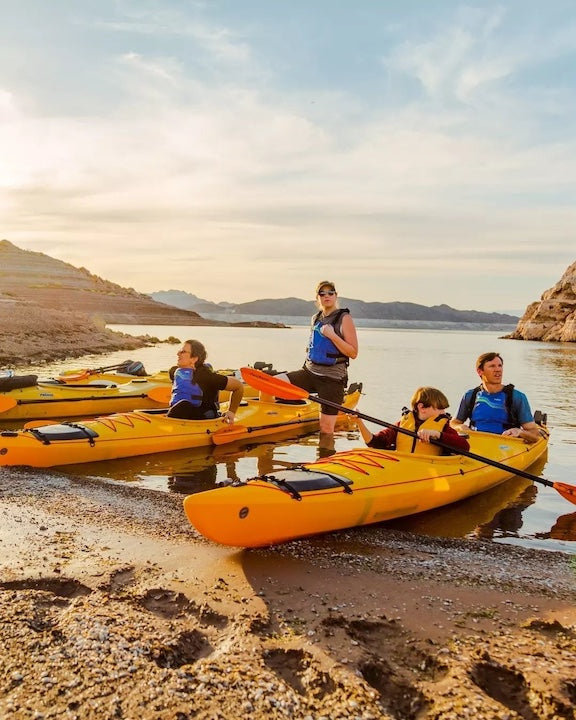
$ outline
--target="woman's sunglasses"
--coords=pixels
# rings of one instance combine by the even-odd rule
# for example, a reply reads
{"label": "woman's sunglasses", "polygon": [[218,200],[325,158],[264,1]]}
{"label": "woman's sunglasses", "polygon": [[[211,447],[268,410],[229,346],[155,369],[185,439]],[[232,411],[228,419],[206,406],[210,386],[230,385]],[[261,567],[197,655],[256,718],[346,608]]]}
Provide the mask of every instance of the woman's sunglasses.
{"label": "woman's sunglasses", "polygon": [[330,290],[326,291],[320,291],[318,292],[318,296],[322,297],[327,296],[332,296],[336,294],[336,291]]}

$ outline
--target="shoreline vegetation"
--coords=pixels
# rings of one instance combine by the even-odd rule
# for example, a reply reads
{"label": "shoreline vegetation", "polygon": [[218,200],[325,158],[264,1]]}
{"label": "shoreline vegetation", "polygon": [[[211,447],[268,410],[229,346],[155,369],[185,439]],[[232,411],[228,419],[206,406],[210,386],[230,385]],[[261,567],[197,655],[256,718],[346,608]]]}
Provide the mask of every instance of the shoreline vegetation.
{"label": "shoreline vegetation", "polygon": [[[561,553],[522,549],[481,540],[443,540],[369,527],[253,551],[218,547],[201,538],[184,518],[181,496],[61,473],[0,468],[0,595],[3,662],[0,668],[0,717],[17,719],[144,720],[319,718],[426,720],[497,719],[555,720],[575,717],[576,594],[574,558]],[[27,307],[25,323],[5,302],[0,304],[0,362],[21,364],[145,346],[152,339],[119,334],[78,314]]]}

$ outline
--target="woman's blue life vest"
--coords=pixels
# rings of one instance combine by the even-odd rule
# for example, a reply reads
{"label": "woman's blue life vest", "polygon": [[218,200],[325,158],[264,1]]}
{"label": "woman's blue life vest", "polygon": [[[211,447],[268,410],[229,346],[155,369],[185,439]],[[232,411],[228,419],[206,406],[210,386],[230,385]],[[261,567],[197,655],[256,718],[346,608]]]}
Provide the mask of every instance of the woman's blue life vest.
{"label": "woman's blue life vest", "polygon": [[312,319],[311,324],[311,329],[307,351],[307,359],[314,363],[319,365],[330,366],[341,363],[349,364],[349,358],[345,355],[341,353],[333,342],[322,334],[321,329],[323,325],[330,324],[333,326],[338,336],[343,337],[341,330],[342,318],[344,314],[349,314],[349,310],[344,308],[336,311],[325,317],[320,310]]}
{"label": "woman's blue life vest", "polygon": [[185,400],[189,401],[194,407],[201,407],[203,396],[203,392],[201,388],[194,380],[194,368],[177,368],[174,373],[170,402],[170,406],[174,405],[178,402]]}

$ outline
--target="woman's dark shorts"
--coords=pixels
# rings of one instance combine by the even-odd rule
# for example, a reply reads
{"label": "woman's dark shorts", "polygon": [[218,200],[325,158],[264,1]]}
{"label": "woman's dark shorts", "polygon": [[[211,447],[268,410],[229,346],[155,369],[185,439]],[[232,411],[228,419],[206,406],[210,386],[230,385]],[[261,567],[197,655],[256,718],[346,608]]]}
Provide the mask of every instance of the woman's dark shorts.
{"label": "woman's dark shorts", "polygon": [[[336,380],[313,374],[305,368],[300,369],[300,370],[286,373],[291,383],[309,392],[313,392],[323,399],[341,405],[343,401],[344,397],[347,380]],[[335,408],[321,404],[321,412],[326,415],[337,415],[339,411]]]}

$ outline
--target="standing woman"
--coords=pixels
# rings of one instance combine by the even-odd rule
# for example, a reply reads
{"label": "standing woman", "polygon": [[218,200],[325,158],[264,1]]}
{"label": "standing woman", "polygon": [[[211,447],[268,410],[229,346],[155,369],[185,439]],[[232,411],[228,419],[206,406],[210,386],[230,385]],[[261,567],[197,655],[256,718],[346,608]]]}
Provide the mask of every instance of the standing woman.
{"label": "standing woman", "polygon": [[218,398],[221,390],[231,390],[231,396],[228,410],[223,416],[223,420],[230,424],[234,422],[236,412],[243,397],[244,387],[241,381],[235,378],[217,374],[206,362],[206,350],[202,343],[196,340],[186,340],[177,354],[177,365],[173,378],[172,393],[170,401],[170,408],[167,415],[171,417],[196,420],[218,418],[220,414]]}
{"label": "standing woman", "polygon": [[[350,359],[356,359],[358,352],[358,343],[356,329],[348,309],[338,307],[338,297],[334,283],[330,281],[321,281],[316,288],[316,300],[319,310],[312,318],[306,359],[302,369],[287,373],[287,377],[290,382],[308,391],[317,393],[319,397],[338,404],[342,404],[348,380],[347,370]],[[333,435],[338,410],[329,406],[321,405],[321,409],[319,422],[321,435]]]}

